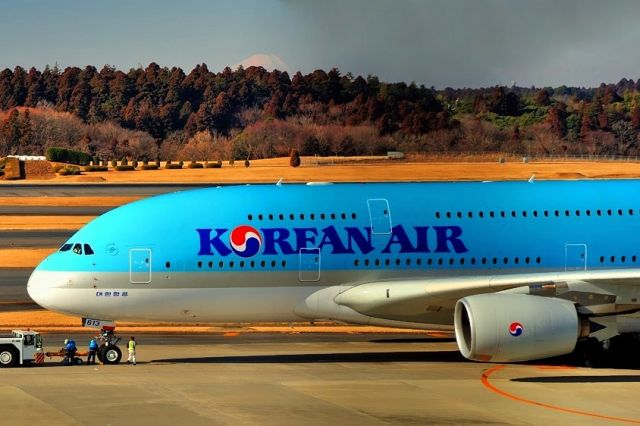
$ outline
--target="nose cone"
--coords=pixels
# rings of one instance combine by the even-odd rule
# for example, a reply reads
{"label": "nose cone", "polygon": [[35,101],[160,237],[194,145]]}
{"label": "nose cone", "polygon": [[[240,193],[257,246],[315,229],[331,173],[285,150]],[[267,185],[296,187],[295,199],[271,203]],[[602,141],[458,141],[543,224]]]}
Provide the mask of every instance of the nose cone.
{"label": "nose cone", "polygon": [[27,292],[32,300],[45,309],[49,309],[50,305],[50,287],[49,283],[50,277],[48,277],[47,273],[36,268],[31,274],[27,284]]}

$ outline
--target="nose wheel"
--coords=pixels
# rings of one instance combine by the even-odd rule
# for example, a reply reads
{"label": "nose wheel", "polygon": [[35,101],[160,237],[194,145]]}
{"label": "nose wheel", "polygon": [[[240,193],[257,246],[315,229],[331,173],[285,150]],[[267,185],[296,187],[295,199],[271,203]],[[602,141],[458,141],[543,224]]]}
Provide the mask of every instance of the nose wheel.
{"label": "nose wheel", "polygon": [[113,328],[109,328],[107,329],[103,328],[101,334],[97,338],[101,343],[97,352],[97,356],[100,362],[106,365],[113,364],[118,364],[122,358],[122,353],[117,344],[120,340],[120,338],[116,336]]}

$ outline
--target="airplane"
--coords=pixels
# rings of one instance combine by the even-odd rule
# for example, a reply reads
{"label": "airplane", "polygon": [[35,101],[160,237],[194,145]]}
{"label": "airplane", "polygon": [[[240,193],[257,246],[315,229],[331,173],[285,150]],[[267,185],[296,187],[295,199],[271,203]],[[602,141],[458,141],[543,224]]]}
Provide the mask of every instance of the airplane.
{"label": "airplane", "polygon": [[28,282],[28,295],[45,309],[83,317],[84,326],[102,326],[105,339],[98,356],[107,364],[120,362],[121,356],[113,328],[115,321],[210,322],[293,322],[325,319],[357,324],[454,331],[458,348],[465,358],[482,362],[523,362],[571,353],[583,340],[603,345],[622,335],[636,336],[640,329],[640,247],[634,239],[640,232],[640,180],[536,181],[494,182],[316,183],[211,187],[159,195],[116,208],[91,221],[35,268]]}

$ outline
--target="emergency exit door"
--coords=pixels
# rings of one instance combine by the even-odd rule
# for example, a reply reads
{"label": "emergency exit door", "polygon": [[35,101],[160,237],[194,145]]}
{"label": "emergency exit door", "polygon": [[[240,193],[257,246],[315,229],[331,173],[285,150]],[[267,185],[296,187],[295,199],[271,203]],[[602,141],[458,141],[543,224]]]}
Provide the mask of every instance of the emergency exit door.
{"label": "emergency exit door", "polygon": [[152,258],[150,249],[130,249],[130,283],[145,284],[151,282],[151,264]]}
{"label": "emergency exit door", "polygon": [[370,217],[371,229],[372,234],[391,234],[391,218],[389,204],[386,199],[370,199],[367,200]]}
{"label": "emergency exit door", "polygon": [[300,257],[299,272],[299,279],[301,282],[308,281],[318,281],[320,278],[320,248],[301,248],[299,253]]}
{"label": "emergency exit door", "polygon": [[565,271],[570,271],[587,270],[587,244],[565,244]]}

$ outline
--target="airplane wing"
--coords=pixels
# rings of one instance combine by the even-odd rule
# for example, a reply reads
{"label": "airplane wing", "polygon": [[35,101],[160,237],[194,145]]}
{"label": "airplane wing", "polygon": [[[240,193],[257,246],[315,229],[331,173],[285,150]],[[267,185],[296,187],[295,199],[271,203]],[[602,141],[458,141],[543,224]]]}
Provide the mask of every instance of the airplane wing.
{"label": "airplane wing", "polygon": [[579,271],[485,276],[435,278],[413,280],[369,282],[354,286],[338,294],[334,300],[339,305],[348,307],[364,315],[392,320],[414,322],[431,322],[439,316],[446,317],[451,321],[451,314],[458,300],[467,296],[488,293],[517,293],[560,298],[575,302],[579,313],[590,316],[631,312],[640,308],[640,268],[619,270]]}

